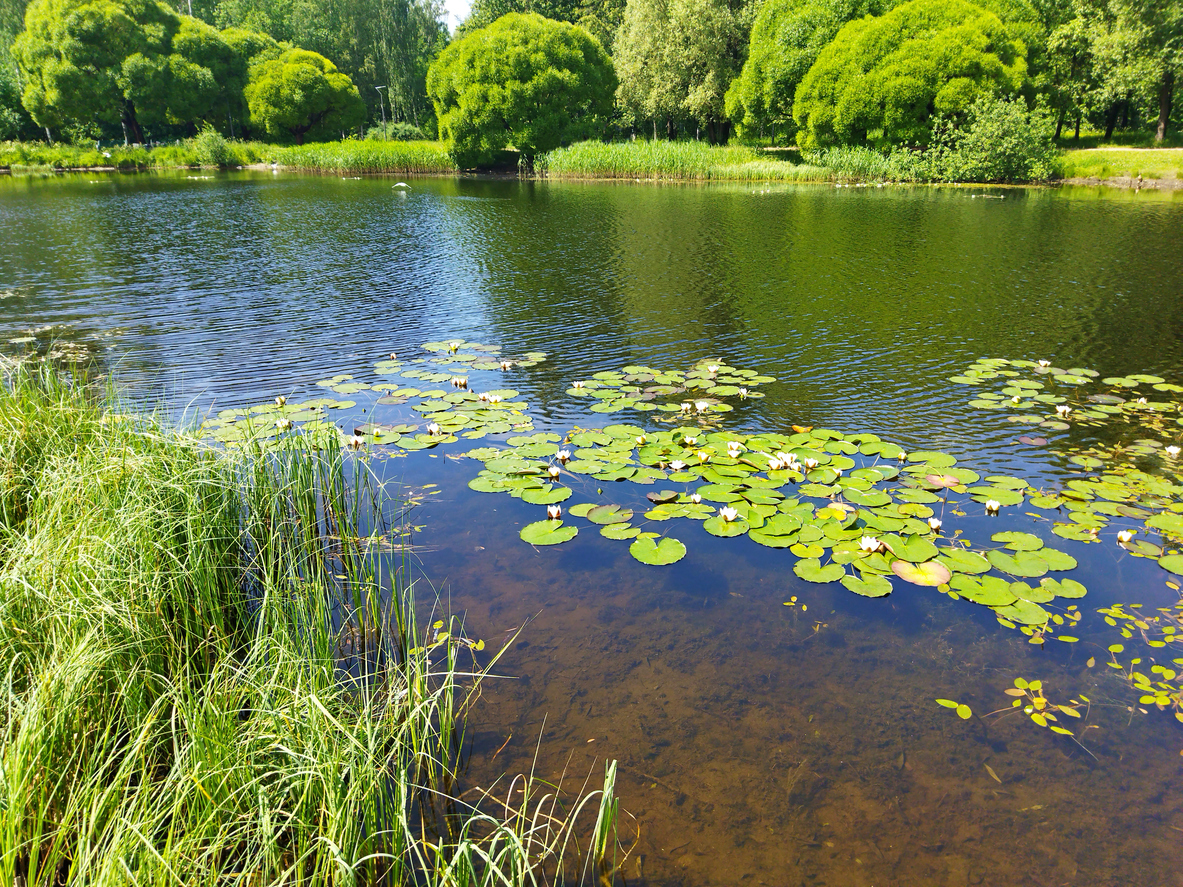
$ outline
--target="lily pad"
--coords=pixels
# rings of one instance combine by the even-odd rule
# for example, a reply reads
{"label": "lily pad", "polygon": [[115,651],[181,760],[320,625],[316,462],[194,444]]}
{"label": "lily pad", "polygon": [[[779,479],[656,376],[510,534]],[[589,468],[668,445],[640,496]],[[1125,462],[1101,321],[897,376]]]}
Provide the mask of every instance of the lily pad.
{"label": "lily pad", "polygon": [[571,525],[566,525],[560,520],[543,520],[526,525],[520,532],[520,537],[529,544],[536,545],[551,545],[558,544],[568,541],[576,536],[579,528]]}
{"label": "lily pad", "polygon": [[1010,549],[1016,551],[1036,551],[1043,548],[1044,542],[1033,534],[1015,531],[1005,531],[996,533],[991,536],[992,541],[1003,543]]}
{"label": "lily pad", "polygon": [[949,569],[938,561],[929,561],[921,563],[913,563],[903,560],[895,560],[891,566],[893,573],[911,584],[934,587],[948,583],[952,575]]}
{"label": "lily pad", "polygon": [[604,525],[618,523],[625,523],[631,520],[634,514],[631,510],[615,504],[605,504],[596,506],[588,510],[584,516],[593,523]]}
{"label": "lily pad", "polygon": [[810,582],[822,584],[841,580],[846,574],[845,569],[840,565],[832,563],[822,566],[818,557],[802,558],[795,563],[793,568],[796,575],[802,579]]}
{"label": "lily pad", "polygon": [[655,539],[650,537],[636,538],[630,547],[630,553],[636,560],[649,565],[667,565],[679,561],[686,553],[686,546],[680,541],[670,537]]}
{"label": "lily pad", "polygon": [[862,577],[844,576],[841,580],[841,584],[849,590],[864,597],[883,597],[890,593],[893,589],[890,581],[883,576],[872,574],[866,574]]}
{"label": "lily pad", "polygon": [[1178,575],[1183,575],[1183,554],[1165,555],[1157,560],[1161,567],[1171,573]]}

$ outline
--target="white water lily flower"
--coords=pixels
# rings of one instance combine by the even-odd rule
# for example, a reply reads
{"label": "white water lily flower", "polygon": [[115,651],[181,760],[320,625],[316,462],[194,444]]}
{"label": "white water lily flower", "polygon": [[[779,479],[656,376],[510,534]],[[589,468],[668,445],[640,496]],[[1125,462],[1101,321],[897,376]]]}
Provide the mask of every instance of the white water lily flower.
{"label": "white water lily flower", "polygon": [[362,448],[365,443],[364,438],[356,434],[348,437],[346,442],[349,448],[356,450]]}
{"label": "white water lily flower", "polygon": [[903,462],[907,460],[908,454],[902,450],[897,457],[898,461]]}
{"label": "white water lily flower", "polygon": [[1172,458],[1178,457],[1181,451],[1180,446],[1172,445],[1165,448],[1165,451],[1168,456]]}
{"label": "white water lily flower", "polygon": [[743,450],[743,445],[737,441],[729,441],[727,444],[728,453],[731,458],[737,457]]}
{"label": "white water lily flower", "polygon": [[558,504],[547,505],[547,513],[549,519],[559,519],[562,513],[562,509]]}
{"label": "white water lily flower", "polygon": [[1021,397],[1016,395],[1012,397],[1011,401],[1016,404],[1020,403],[1021,399]]}
{"label": "white water lily flower", "polygon": [[1050,361],[1043,359],[1037,361],[1038,366],[1045,368],[1050,366]]}
{"label": "white water lily flower", "polygon": [[450,351],[453,353],[457,352],[463,343],[459,341],[450,342],[448,346]]}
{"label": "white water lily flower", "polygon": [[282,407],[286,405],[286,397],[282,395],[275,397],[275,402],[277,406]]}
{"label": "white water lily flower", "polygon": [[680,405],[680,410],[683,412],[689,412],[693,409],[693,405],[689,402],[682,402]]}
{"label": "white water lily flower", "polygon": [[719,366],[715,364],[707,365],[707,372],[712,376],[716,375],[719,369]]}
{"label": "white water lily flower", "polygon": [[491,404],[495,404],[499,403],[503,400],[500,396],[492,395],[491,394],[487,396],[487,402]]}
{"label": "white water lily flower", "polygon": [[742,399],[747,398],[749,392],[747,388],[742,387],[738,389],[738,396]]}
{"label": "white water lily flower", "polygon": [[499,365],[501,370],[508,370],[512,368],[513,363],[509,360],[502,360]]}
{"label": "white water lily flower", "polygon": [[697,458],[699,459],[700,463],[704,463],[710,460],[711,452],[704,450],[698,450],[696,453]]}
{"label": "white water lily flower", "polygon": [[697,493],[693,493],[690,497],[692,503],[696,505],[701,504],[702,499],[701,495]]}
{"label": "white water lily flower", "polygon": [[710,407],[710,403],[707,401],[696,401],[695,406],[697,412],[704,412]]}
{"label": "white water lily flower", "polygon": [[871,536],[862,536],[859,542],[859,546],[862,551],[869,553],[874,553],[878,552],[883,548],[883,544],[878,538]]}
{"label": "white water lily flower", "polygon": [[1137,401],[1137,404],[1142,405],[1146,405],[1147,403],[1147,398],[1145,397],[1139,397]]}
{"label": "white water lily flower", "polygon": [[426,429],[429,435],[433,436],[437,436],[441,434],[441,428],[438,423],[432,422],[427,425]]}
{"label": "white water lily flower", "polygon": [[935,532],[939,533],[942,525],[942,521],[938,518],[934,517],[930,517],[927,522],[931,530]]}
{"label": "white water lily flower", "polygon": [[686,463],[685,463],[680,460],[674,460],[669,463],[670,469],[676,472],[680,471],[686,467]]}
{"label": "white water lily flower", "polygon": [[586,386],[584,381],[573,381],[571,386],[575,389],[582,389]]}
{"label": "white water lily flower", "polygon": [[1001,506],[1001,502],[991,499],[985,503],[985,509],[987,514],[998,514]]}
{"label": "white water lily flower", "polygon": [[560,466],[550,465],[548,468],[548,473],[551,478],[558,478],[561,472]]}
{"label": "white water lily flower", "polygon": [[719,508],[719,514],[725,522],[731,522],[737,519],[739,513],[737,509],[727,506]]}
{"label": "white water lily flower", "polygon": [[638,435],[635,439],[637,444],[640,446],[644,445],[646,442],[646,437],[643,433],[642,435]]}
{"label": "white water lily flower", "polygon": [[804,460],[803,464],[806,469],[811,471],[817,467],[819,463],[818,460],[812,457],[808,457]]}
{"label": "white water lily flower", "polygon": [[775,471],[780,470],[785,467],[785,463],[775,456],[768,456],[768,471]]}
{"label": "white water lily flower", "polygon": [[564,464],[571,459],[571,452],[566,449],[561,449],[556,452],[556,457],[560,463]]}
{"label": "white water lily flower", "polygon": [[1062,418],[1067,416],[1072,411],[1071,407],[1065,404],[1061,404],[1056,407],[1056,414]]}
{"label": "white water lily flower", "polygon": [[1119,543],[1125,544],[1131,541],[1135,535],[1135,531],[1129,530],[1123,530],[1118,532],[1117,536]]}
{"label": "white water lily flower", "polygon": [[393,361],[397,360],[397,355],[394,351],[389,354],[389,360]]}
{"label": "white water lily flower", "polygon": [[685,436],[683,439],[684,444],[687,446],[694,446],[696,442],[697,438],[692,436]]}
{"label": "white water lily flower", "polygon": [[280,430],[288,430],[292,428],[292,423],[290,419],[285,418],[281,418],[275,422],[275,426]]}
{"label": "white water lily flower", "polygon": [[466,377],[453,377],[451,380],[451,386],[461,389],[467,389],[468,385],[468,381]]}

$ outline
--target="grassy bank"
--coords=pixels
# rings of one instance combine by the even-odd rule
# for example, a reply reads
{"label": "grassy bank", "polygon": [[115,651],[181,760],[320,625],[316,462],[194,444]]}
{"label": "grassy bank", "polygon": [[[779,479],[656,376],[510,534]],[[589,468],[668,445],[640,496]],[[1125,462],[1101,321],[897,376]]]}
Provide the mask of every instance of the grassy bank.
{"label": "grassy bank", "polygon": [[274,149],[262,143],[221,141],[221,145],[212,145],[199,139],[190,139],[179,144],[154,147],[98,147],[60,143],[52,145],[36,142],[0,142],[0,167],[8,167],[14,170],[114,168],[127,171],[223,165],[228,166],[248,165],[268,159]]}
{"label": "grassy bank", "polygon": [[386,508],[363,463],[343,455],[335,436],[313,444],[295,436],[267,457],[246,447],[231,457],[188,435],[105,406],[48,371],[38,375],[9,371],[0,394],[0,644],[4,665],[0,703],[0,883],[20,885],[411,884],[422,885],[525,884],[574,868],[575,824],[591,834],[582,865],[611,857],[613,813],[611,768],[602,795],[586,797],[561,819],[554,802],[519,793],[513,810],[488,798],[462,803],[455,798],[465,713],[485,673],[455,623],[424,631],[407,588],[384,597],[379,536],[366,532],[370,516]]}
{"label": "grassy bank", "polygon": [[1064,179],[1081,178],[1091,178],[1104,179],[1120,177],[1135,178],[1140,175],[1148,179],[1183,179],[1183,148],[1163,149],[1111,147],[1069,150],[1062,153],[1058,160],[1059,177]]}
{"label": "grassy bank", "polygon": [[444,174],[457,172],[457,168],[442,143],[425,141],[368,141],[322,143],[278,148],[272,151],[273,159],[286,168],[308,171],[360,174],[385,173],[414,174]]}
{"label": "grassy bank", "polygon": [[642,141],[618,143],[588,141],[557,149],[545,155],[537,164],[539,174],[550,178],[687,180],[694,181],[744,181],[819,182],[832,180],[830,171],[819,167],[794,163],[780,156],[765,154],[749,147],[711,146],[701,142]]}

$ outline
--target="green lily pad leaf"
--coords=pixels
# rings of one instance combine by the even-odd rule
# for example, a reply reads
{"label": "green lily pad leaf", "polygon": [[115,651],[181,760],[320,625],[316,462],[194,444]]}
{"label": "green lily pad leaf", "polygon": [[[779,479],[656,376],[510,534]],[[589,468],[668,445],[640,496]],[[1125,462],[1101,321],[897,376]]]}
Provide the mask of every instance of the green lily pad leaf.
{"label": "green lily pad leaf", "polygon": [[728,521],[717,515],[703,522],[704,529],[709,533],[715,536],[728,538],[746,534],[751,527],[746,520],[739,519]]}
{"label": "green lily pad leaf", "polygon": [[1087,591],[1084,585],[1074,580],[1064,579],[1042,578],[1041,585],[1050,590],[1056,597],[1072,599],[1083,598]]}
{"label": "green lily pad leaf", "polygon": [[594,523],[603,525],[628,522],[633,516],[633,511],[615,504],[597,505],[588,510],[585,517]]}
{"label": "green lily pad leaf", "polygon": [[640,533],[639,528],[626,524],[616,523],[602,526],[600,530],[600,535],[613,540],[622,540],[634,538]]}
{"label": "green lily pad leaf", "polygon": [[865,597],[883,597],[890,593],[893,589],[890,581],[883,576],[872,574],[865,574],[862,578],[851,576],[844,576],[840,583],[850,591]]}
{"label": "green lily pad leaf", "polygon": [[1011,589],[1010,583],[993,576],[986,576],[979,580],[970,576],[958,575],[951,580],[950,586],[962,597],[975,603],[992,607],[1011,605],[1018,599]]}
{"label": "green lily pad leaf", "polygon": [[1014,531],[1005,531],[992,534],[991,539],[996,542],[1004,543],[1010,549],[1016,551],[1036,551],[1043,548],[1044,542],[1033,534]]}
{"label": "green lily pad leaf", "polygon": [[995,614],[1017,623],[1029,625],[1042,625],[1047,623],[1050,615],[1038,604],[1023,600],[1016,600],[1013,604],[995,608]]}
{"label": "green lily pad leaf", "polygon": [[997,486],[976,486],[968,490],[975,502],[984,503],[992,499],[999,502],[1003,506],[1020,505],[1023,501],[1023,494],[1019,491]]}
{"label": "green lily pad leaf", "polygon": [[818,558],[824,553],[825,548],[820,545],[798,541],[798,542],[790,546],[791,552],[801,558]]}
{"label": "green lily pad leaf", "polygon": [[1178,554],[1168,555],[1159,558],[1158,562],[1161,567],[1171,573],[1178,575],[1183,575],[1183,555]]}
{"label": "green lily pad leaf", "polygon": [[1021,551],[1012,556],[1002,551],[995,550],[988,552],[987,557],[993,567],[1014,576],[1027,577],[1038,577],[1044,575],[1048,570],[1048,564],[1042,557],[1031,552]]}
{"label": "green lily pad leaf", "polygon": [[1054,589],[1043,584],[1034,587],[1022,582],[1013,582],[1010,586],[1011,591],[1018,599],[1040,604],[1052,601],[1056,596]]}
{"label": "green lily pad leaf", "polygon": [[680,494],[676,491],[664,490],[659,492],[651,492],[646,494],[646,497],[649,501],[659,505],[669,503],[676,502]]}
{"label": "green lily pad leaf", "polygon": [[1047,564],[1050,571],[1064,571],[1074,569],[1079,565],[1075,558],[1068,554],[1055,549],[1045,548],[1039,551],[1039,557],[1043,559]]}
{"label": "green lily pad leaf", "polygon": [[498,493],[506,490],[502,482],[503,478],[478,475],[468,483],[468,487],[475,491],[489,493]]}
{"label": "green lily pad leaf", "polygon": [[755,542],[764,546],[774,548],[789,548],[796,544],[799,536],[795,533],[784,535],[775,535],[765,532],[768,528],[767,523],[763,528],[750,530],[748,534],[750,539]]}
{"label": "green lily pad leaf", "polygon": [[579,528],[571,525],[566,525],[560,520],[543,520],[526,525],[520,532],[520,537],[529,544],[536,545],[553,545],[568,541],[576,536]]}
{"label": "green lily pad leaf", "polygon": [[648,565],[668,565],[680,560],[686,553],[686,546],[680,541],[670,537],[656,539],[649,537],[638,537],[630,547],[630,554],[637,560]]}
{"label": "green lily pad leaf", "polygon": [[1074,541],[1085,542],[1092,541],[1096,538],[1089,532],[1087,528],[1078,524],[1066,523],[1058,523],[1053,527],[1052,532],[1064,538]]}
{"label": "green lily pad leaf", "polygon": [[871,508],[884,506],[890,504],[892,500],[888,493],[878,490],[862,491],[851,488],[847,488],[842,492],[845,499],[853,504]]}
{"label": "green lily pad leaf", "polygon": [[831,563],[823,566],[816,556],[799,560],[794,565],[793,569],[797,576],[806,581],[822,584],[841,580],[846,574],[845,569],[840,565]]}
{"label": "green lily pad leaf", "polygon": [[1155,515],[1146,522],[1147,526],[1164,532],[1173,535],[1183,537],[1183,514],[1164,512]]}
{"label": "green lily pad leaf", "polygon": [[901,560],[913,563],[920,563],[935,558],[940,552],[932,542],[925,538],[917,536],[911,536],[906,539],[893,538],[887,541],[894,555]]}
{"label": "green lily pad leaf", "polygon": [[565,501],[572,495],[572,489],[565,487],[548,488],[549,486],[538,489],[526,489],[521,496],[522,500],[530,504],[545,505],[555,504]]}
{"label": "green lily pad leaf", "polygon": [[987,572],[992,568],[989,561],[981,554],[963,549],[950,548],[952,549],[941,549],[938,561],[942,563],[953,572],[967,574],[979,574]]}
{"label": "green lily pad leaf", "polygon": [[586,517],[592,508],[596,507],[595,503],[585,503],[576,504],[568,509],[568,514],[578,517]]}
{"label": "green lily pad leaf", "polygon": [[911,584],[934,587],[948,583],[952,575],[949,569],[938,561],[930,561],[915,564],[905,560],[896,560],[891,565],[893,573]]}

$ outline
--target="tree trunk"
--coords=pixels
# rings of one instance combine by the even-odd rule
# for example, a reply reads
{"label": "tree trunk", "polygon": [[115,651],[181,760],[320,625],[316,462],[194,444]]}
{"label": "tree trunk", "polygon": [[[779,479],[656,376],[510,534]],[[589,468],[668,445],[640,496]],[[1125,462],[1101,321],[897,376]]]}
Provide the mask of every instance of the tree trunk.
{"label": "tree trunk", "polygon": [[1075,122],[1074,140],[1079,142],[1080,136],[1080,130],[1081,126],[1082,114],[1078,111]]}
{"label": "tree trunk", "polygon": [[1159,116],[1155,140],[1160,143],[1164,140],[1172,106],[1174,75],[1171,71],[1165,71],[1159,87]]}
{"label": "tree trunk", "polygon": [[1106,127],[1104,137],[1104,141],[1110,141],[1116,124],[1119,107],[1119,103],[1115,102],[1110,108],[1106,115]]}
{"label": "tree trunk", "polygon": [[675,124],[672,117],[667,116],[666,121],[666,135],[667,141],[673,141],[675,138]]}
{"label": "tree trunk", "polygon": [[1066,115],[1065,109],[1061,109],[1057,122],[1054,139],[1058,140],[1061,136],[1062,130]]}

